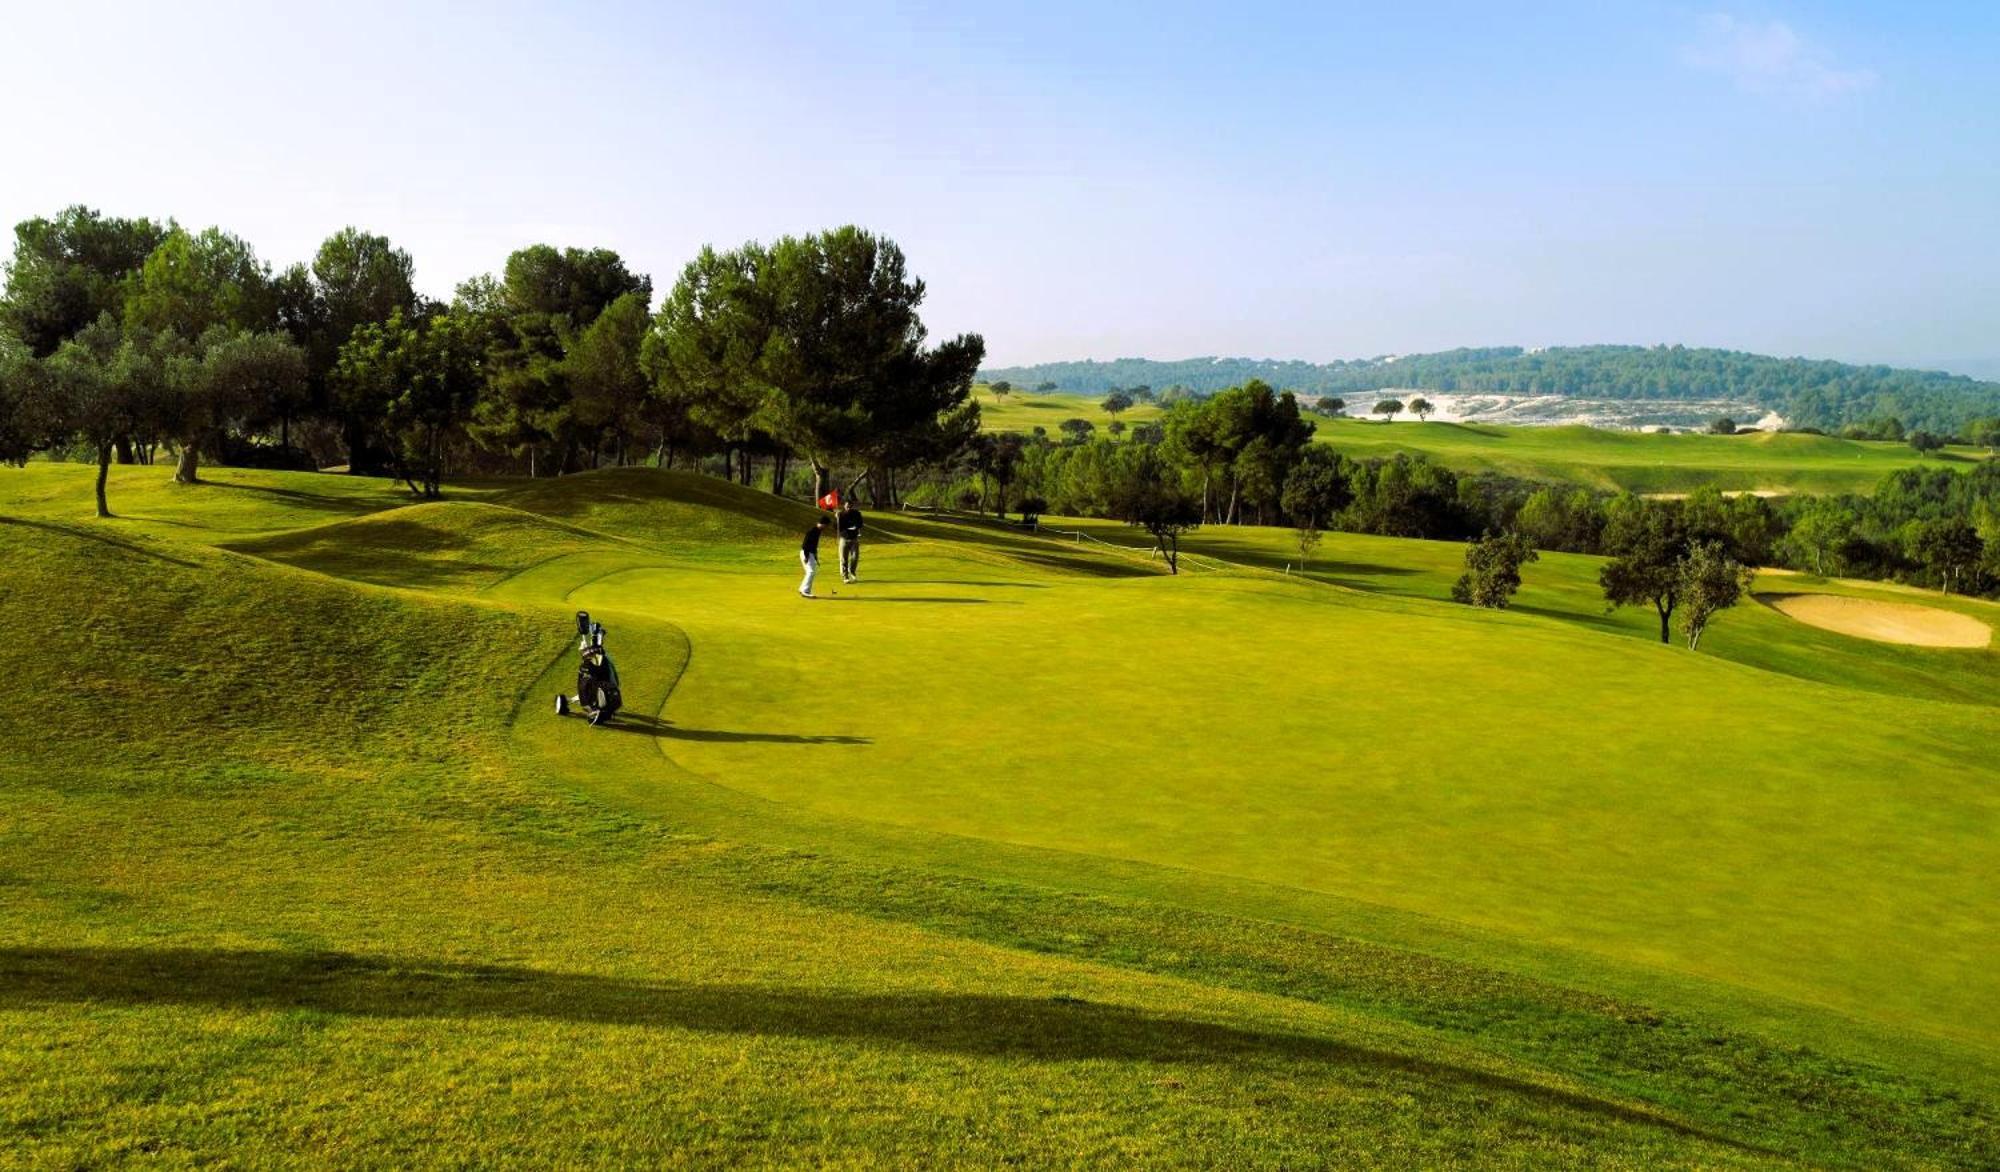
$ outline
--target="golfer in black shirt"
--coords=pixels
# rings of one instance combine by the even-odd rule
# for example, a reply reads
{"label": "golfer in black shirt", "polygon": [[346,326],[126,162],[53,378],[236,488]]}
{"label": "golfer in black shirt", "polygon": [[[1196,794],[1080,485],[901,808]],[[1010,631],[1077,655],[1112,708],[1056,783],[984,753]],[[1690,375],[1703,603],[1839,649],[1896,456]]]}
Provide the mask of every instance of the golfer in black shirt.
{"label": "golfer in black shirt", "polygon": [[849,501],[837,516],[841,573],[844,581],[850,583],[858,582],[858,566],[863,517],[861,511]]}
{"label": "golfer in black shirt", "polygon": [[812,589],[818,566],[819,541],[822,533],[830,524],[830,518],[822,514],[805,533],[802,541],[800,555],[804,573],[799,592],[802,597],[815,598]]}

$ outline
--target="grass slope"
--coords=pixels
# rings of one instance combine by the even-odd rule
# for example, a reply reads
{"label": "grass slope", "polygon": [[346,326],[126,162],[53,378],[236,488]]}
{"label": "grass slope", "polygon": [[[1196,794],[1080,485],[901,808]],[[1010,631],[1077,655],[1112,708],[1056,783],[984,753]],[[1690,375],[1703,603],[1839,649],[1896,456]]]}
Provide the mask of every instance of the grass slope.
{"label": "grass slope", "polygon": [[[87,520],[88,472],[44,465],[0,478],[0,1071],[0,1143],[37,1164],[239,1157],[262,1162],[914,1162],[946,1152],[967,1163],[1670,1165],[1988,1164],[1996,1157],[1990,947],[1977,876],[1992,871],[1986,708],[1892,698],[1677,654],[1545,616],[1491,616],[1250,574],[1167,581],[1123,558],[1014,535],[885,517],[859,586],[817,605],[790,596],[791,538],[807,509],[706,480],[632,472],[475,489],[419,509],[346,478],[227,472],[229,486],[158,492],[127,471],[113,485],[145,519]],[[621,729],[550,718],[569,612],[583,604],[610,621],[633,708]],[[1611,703],[1609,682],[1654,675],[1653,725]],[[1547,706],[1584,734],[1523,737],[1520,722]],[[1428,709],[1445,715],[1393,741],[1387,723]]]}

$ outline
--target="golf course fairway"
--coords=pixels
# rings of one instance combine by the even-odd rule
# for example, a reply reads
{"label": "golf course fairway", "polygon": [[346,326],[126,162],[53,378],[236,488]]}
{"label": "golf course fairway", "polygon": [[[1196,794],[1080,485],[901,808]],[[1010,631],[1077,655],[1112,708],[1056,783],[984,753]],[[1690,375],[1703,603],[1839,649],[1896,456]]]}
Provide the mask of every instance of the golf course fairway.
{"label": "golf course fairway", "polygon": [[[1991,1167],[2000,1162],[2000,940],[1993,886],[2000,869],[2000,651],[1859,640],[1749,602],[1718,617],[1700,655],[1644,637],[1651,615],[1603,613],[1592,557],[1546,555],[1509,612],[1442,602],[1462,546],[1334,534],[1301,573],[1278,530],[1204,530],[1188,539],[1200,570],[1170,577],[1108,523],[1062,524],[1099,542],[967,521],[872,514],[860,582],[795,594],[804,505],[694,474],[638,469],[450,487],[445,501],[414,506],[386,480],[216,469],[186,488],[155,467],[113,470],[113,519],[90,519],[91,468],[35,463],[0,478],[0,1160],[67,1166],[114,1160],[405,1163],[915,1163],[942,1151],[967,1164]],[[575,611],[607,625],[627,708],[604,729],[551,712],[575,676]],[[1757,591],[1909,599],[1888,589],[1788,578]],[[1946,604],[1992,626],[1989,603]]]}

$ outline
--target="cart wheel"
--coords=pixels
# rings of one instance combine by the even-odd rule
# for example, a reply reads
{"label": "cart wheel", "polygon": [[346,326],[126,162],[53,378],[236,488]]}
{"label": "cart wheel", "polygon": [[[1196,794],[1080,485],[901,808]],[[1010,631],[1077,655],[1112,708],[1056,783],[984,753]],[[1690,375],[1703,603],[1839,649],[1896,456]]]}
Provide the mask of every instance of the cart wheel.
{"label": "cart wheel", "polygon": [[558,693],[555,698],[555,711],[558,716],[567,716],[569,707],[567,696]]}

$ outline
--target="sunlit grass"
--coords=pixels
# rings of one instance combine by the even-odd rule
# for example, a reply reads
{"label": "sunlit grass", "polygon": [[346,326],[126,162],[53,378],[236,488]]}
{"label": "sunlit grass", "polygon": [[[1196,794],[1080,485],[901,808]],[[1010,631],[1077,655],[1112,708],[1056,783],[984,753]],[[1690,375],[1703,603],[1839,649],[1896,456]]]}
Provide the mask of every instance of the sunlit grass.
{"label": "sunlit grass", "polygon": [[[695,477],[630,470],[541,483],[491,482],[417,508],[379,481],[217,470],[215,487],[161,489],[166,469],[119,470],[112,521],[90,520],[87,470],[38,464],[0,479],[0,1146],[46,1165],[128,1159],[335,1162],[1409,1164],[1983,1164],[1994,1154],[1991,940],[1980,880],[1993,870],[1989,707],[1895,698],[1660,647],[1589,621],[1578,593],[1587,565],[1540,564],[1544,614],[1477,615],[1429,599],[1453,546],[1331,543],[1326,575],[1399,597],[1255,574],[1166,579],[1137,560],[1025,535],[883,516],[859,585],[816,604],[790,594],[805,506]],[[574,609],[607,621],[628,689],[629,720],[599,731],[549,715]],[[1765,619],[1744,611],[1716,627],[1746,639]]]}

